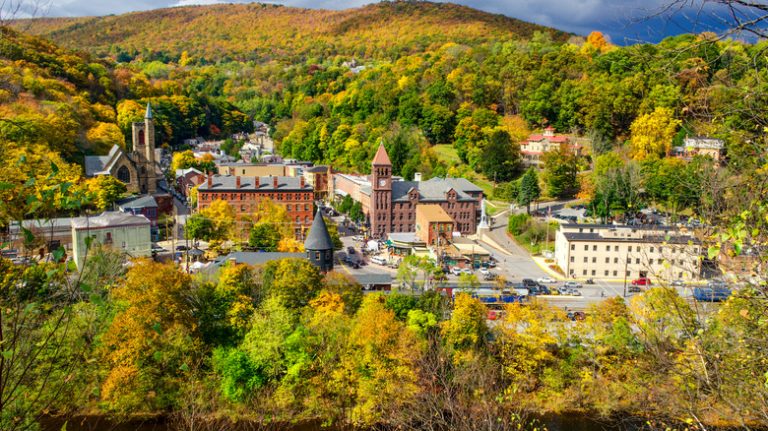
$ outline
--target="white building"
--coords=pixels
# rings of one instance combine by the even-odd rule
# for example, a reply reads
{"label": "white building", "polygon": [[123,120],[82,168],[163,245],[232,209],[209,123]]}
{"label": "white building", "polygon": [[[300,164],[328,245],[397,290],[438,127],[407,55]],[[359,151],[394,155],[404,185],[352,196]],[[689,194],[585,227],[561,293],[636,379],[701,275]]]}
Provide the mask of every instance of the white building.
{"label": "white building", "polygon": [[[129,213],[115,212],[105,212],[98,216],[92,217],[81,217],[73,219],[71,224],[74,259],[78,269],[82,269],[87,257],[87,253],[99,244],[104,246],[123,251],[130,257],[142,257],[151,255],[151,239],[150,235],[151,221],[142,215],[134,215]],[[91,237],[90,249],[86,243],[86,238]]]}
{"label": "white building", "polygon": [[657,280],[696,279],[700,277],[702,248],[698,240],[671,227],[659,226],[634,226],[575,224],[563,224],[557,232],[555,247],[555,258],[558,265],[567,276],[576,278],[631,279],[650,277],[654,282]]}

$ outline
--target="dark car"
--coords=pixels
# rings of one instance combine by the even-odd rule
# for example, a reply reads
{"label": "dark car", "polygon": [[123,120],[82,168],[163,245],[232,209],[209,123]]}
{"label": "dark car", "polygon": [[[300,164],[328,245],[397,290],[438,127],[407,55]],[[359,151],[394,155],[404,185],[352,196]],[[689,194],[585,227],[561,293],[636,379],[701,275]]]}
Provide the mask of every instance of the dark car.
{"label": "dark car", "polygon": [[349,254],[355,254],[356,252],[354,248],[355,247],[350,246],[346,248],[348,249],[347,250]]}
{"label": "dark car", "polygon": [[186,251],[190,249],[187,246],[183,245],[179,245],[175,247],[176,252],[177,251]]}

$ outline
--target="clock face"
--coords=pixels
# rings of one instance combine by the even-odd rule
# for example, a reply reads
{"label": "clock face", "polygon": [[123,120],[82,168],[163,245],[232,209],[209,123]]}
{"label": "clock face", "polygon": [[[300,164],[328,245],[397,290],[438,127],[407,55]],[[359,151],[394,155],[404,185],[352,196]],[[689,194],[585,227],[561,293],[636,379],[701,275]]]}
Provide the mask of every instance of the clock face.
{"label": "clock face", "polygon": [[380,186],[384,186],[386,185],[386,181],[385,179],[381,179],[380,181],[379,179],[379,184]]}

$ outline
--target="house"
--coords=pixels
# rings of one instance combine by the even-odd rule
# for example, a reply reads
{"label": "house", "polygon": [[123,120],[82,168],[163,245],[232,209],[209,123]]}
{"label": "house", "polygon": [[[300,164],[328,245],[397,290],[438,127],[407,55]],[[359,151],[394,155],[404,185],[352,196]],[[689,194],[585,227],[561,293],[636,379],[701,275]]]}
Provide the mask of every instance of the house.
{"label": "house", "polygon": [[703,137],[689,137],[684,139],[683,153],[683,157],[690,158],[699,155],[712,157],[711,158],[719,163],[723,157],[725,145],[723,140]]}
{"label": "house", "polygon": [[523,163],[527,166],[533,166],[540,167],[543,163],[542,157],[544,153],[557,150],[564,145],[576,154],[581,155],[582,149],[581,145],[571,142],[570,136],[564,135],[557,135],[554,128],[550,126],[543,130],[542,134],[531,134],[528,139],[520,144],[520,152],[523,158]]}
{"label": "house", "polygon": [[315,191],[315,200],[324,200],[328,198],[331,192],[330,189],[329,180],[332,176],[332,171],[331,166],[321,165],[309,167],[304,169],[303,174],[307,183],[311,185]]}
{"label": "house", "polygon": [[557,264],[568,277],[629,279],[650,277],[655,280],[699,279],[701,271],[702,246],[698,239],[673,227],[667,226],[635,226],[584,224],[561,224],[556,236],[555,247],[555,257]]}
{"label": "house", "polygon": [[158,224],[159,214],[159,210],[157,200],[152,196],[141,196],[139,197],[131,198],[118,202],[117,206],[120,212],[136,215],[142,215],[150,221],[151,225],[151,238],[156,241],[159,240]]}
{"label": "house", "polygon": [[87,255],[92,248],[99,245],[122,251],[130,257],[142,257],[151,256],[151,239],[150,235],[151,223],[145,216],[119,212],[105,212],[98,216],[92,217],[79,217],[71,220],[71,231],[74,259],[78,269],[82,270],[83,266],[87,259]]}
{"label": "house", "polygon": [[194,168],[189,168],[187,169],[177,169],[175,173],[177,189],[185,196],[189,196],[189,191],[203,182],[206,177],[202,172]]}
{"label": "house", "polygon": [[85,176],[92,177],[102,175],[110,175],[125,183],[129,192],[147,194],[154,194],[157,190],[157,182],[162,176],[157,160],[157,151],[155,147],[155,135],[154,122],[151,105],[147,104],[144,122],[133,122],[132,127],[132,151],[126,152],[115,144],[106,156],[85,156]]}

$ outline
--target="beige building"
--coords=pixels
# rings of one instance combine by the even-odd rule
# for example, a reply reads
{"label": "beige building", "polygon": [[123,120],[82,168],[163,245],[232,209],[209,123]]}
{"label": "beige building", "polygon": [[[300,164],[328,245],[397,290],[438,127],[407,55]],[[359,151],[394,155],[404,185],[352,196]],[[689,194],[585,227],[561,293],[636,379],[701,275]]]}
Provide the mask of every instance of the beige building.
{"label": "beige building", "polygon": [[249,177],[260,177],[273,176],[277,177],[286,175],[286,167],[281,164],[257,164],[235,163],[220,163],[217,165],[220,175],[225,175]]}
{"label": "beige building", "polygon": [[652,227],[578,224],[562,224],[556,235],[555,252],[556,262],[567,276],[578,278],[631,279],[649,277],[655,285],[659,281],[685,280],[698,279],[700,275],[702,248],[698,240],[671,227],[657,226]]}

